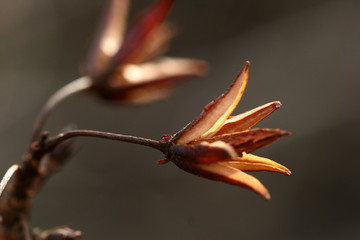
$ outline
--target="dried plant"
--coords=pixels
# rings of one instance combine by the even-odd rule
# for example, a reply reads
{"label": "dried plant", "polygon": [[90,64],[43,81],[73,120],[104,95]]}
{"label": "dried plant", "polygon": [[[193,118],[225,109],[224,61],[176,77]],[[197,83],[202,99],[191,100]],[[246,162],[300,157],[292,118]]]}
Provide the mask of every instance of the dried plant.
{"label": "dried plant", "polygon": [[255,178],[242,171],[266,171],[279,172],[288,175],[292,174],[287,168],[275,162],[268,159],[249,154],[255,150],[271,143],[283,136],[289,135],[289,132],[278,129],[249,129],[263,119],[275,110],[280,107],[280,102],[272,102],[236,116],[230,116],[240,100],[246,86],[248,78],[248,74],[249,62],[247,62],[229,89],[223,94],[206,106],[199,116],[178,133],[173,136],[166,136],[163,141],[168,142],[169,146],[167,159],[173,162],[182,169],[188,172],[211,179],[225,182],[250,188],[269,201],[270,195],[267,189]]}
{"label": "dried plant", "polygon": [[198,117],[176,134],[163,136],[160,140],[154,140],[132,136],[89,130],[77,130],[70,126],[64,128],[60,134],[52,136],[42,129],[50,113],[60,102],[74,94],[85,91],[91,93],[104,100],[124,103],[143,104],[165,97],[178,82],[191,76],[202,76],[206,70],[206,64],[199,60],[159,57],[165,50],[172,36],[171,28],[164,20],[172,5],[173,0],[159,0],[139,16],[129,31],[125,32],[126,15],[129,3],[127,0],[110,0],[105,10],[92,47],[83,67],[83,76],[60,89],[46,102],[35,123],[30,144],[21,164],[11,166],[0,183],[0,239],[8,240],[31,239],[77,239],[81,237],[81,232],[62,226],[44,231],[37,229],[32,230],[29,223],[33,197],[47,180],[63,165],[72,152],[74,139],[81,136],[101,138],[133,143],[150,147],[159,150],[166,158],[157,162],[161,164],[172,162],[185,171],[207,178],[250,188],[269,201],[270,195],[267,189],[255,178],[245,173],[247,171],[265,171],[278,172],[288,175],[292,174],[287,168],[271,160],[250,154],[255,150],[271,143],[283,136],[290,133],[279,129],[250,129],[257,123],[281,106],[280,102],[272,102],[236,116],[230,116],[240,100],[247,84],[249,63],[247,62],[236,79],[226,92],[207,105]]}

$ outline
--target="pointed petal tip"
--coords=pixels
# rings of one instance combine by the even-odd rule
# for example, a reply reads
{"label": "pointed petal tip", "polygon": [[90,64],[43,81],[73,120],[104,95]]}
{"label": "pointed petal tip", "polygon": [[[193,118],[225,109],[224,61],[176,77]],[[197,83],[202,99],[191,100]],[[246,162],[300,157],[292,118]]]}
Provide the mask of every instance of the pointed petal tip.
{"label": "pointed petal tip", "polygon": [[279,135],[282,136],[287,136],[291,135],[291,132],[283,130],[280,130]]}
{"label": "pointed petal tip", "polygon": [[199,72],[199,75],[202,76],[207,75],[207,74],[209,70],[209,64],[205,61],[201,60],[197,60],[197,65],[196,65]]}
{"label": "pointed petal tip", "polygon": [[193,75],[197,76],[202,77],[207,75],[209,70],[209,65],[206,61],[195,59],[184,59],[185,62],[186,60],[189,65],[190,68],[190,65],[192,70]]}
{"label": "pointed petal tip", "polygon": [[288,169],[286,167],[284,174],[285,172],[285,175],[289,176],[293,173]]}
{"label": "pointed petal tip", "polygon": [[250,61],[246,61],[242,69],[242,71],[248,72],[249,71]]}
{"label": "pointed petal tip", "polygon": [[266,187],[263,186],[263,189],[250,189],[256,192],[258,194],[265,200],[269,201],[271,199],[271,195],[269,191]]}
{"label": "pointed petal tip", "polygon": [[271,196],[269,192],[267,192],[263,195],[262,196],[263,198],[268,201],[271,200]]}
{"label": "pointed petal tip", "polygon": [[280,101],[276,101],[272,102],[274,103],[276,109],[280,108],[282,105]]}

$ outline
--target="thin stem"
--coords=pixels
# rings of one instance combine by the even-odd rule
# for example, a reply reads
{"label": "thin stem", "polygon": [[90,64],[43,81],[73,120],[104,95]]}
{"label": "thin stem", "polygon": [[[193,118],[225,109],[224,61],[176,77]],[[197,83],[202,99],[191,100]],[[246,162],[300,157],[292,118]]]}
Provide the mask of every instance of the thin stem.
{"label": "thin stem", "polygon": [[62,142],[70,138],[82,136],[100,138],[119,141],[133,143],[150,147],[154,148],[161,151],[161,152],[166,153],[167,151],[167,143],[150,139],[133,136],[118,134],[98,131],[88,130],[72,130],[60,134],[54,137],[49,139],[46,143],[46,147],[50,149],[55,147]]}
{"label": "thin stem", "polygon": [[83,76],[69,83],[63,87],[61,88],[50,97],[42,109],[37,118],[34,125],[33,130],[31,142],[36,141],[39,137],[41,133],[43,127],[49,115],[54,108],[56,106],[65,99],[72,95],[83,91],[88,89],[92,86],[92,82],[90,78],[86,76]]}

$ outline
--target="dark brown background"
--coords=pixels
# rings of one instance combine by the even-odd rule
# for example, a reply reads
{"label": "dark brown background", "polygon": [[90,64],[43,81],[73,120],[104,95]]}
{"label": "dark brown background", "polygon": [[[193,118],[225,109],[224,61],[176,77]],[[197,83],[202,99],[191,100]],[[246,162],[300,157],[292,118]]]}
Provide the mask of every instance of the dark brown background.
{"label": "dark brown background", "polygon": [[[267,202],[252,192],[245,189],[202,179],[183,172],[171,164],[158,166],[155,161],[163,157],[154,150],[128,144],[94,139],[78,139],[75,155],[61,172],[54,177],[37,197],[33,214],[33,225],[45,228],[66,224],[83,231],[87,239],[360,239],[359,147],[360,57],[360,2],[356,0],[308,1],[265,0],[249,1],[238,0],[202,1],[178,0],[169,18],[178,25],[181,33],[174,41],[168,55],[206,59],[211,64],[211,70],[206,78],[194,80],[178,88],[169,99],[151,105],[136,108],[107,105],[87,96],[77,96],[60,105],[51,117],[46,128],[55,133],[68,123],[76,123],[79,128],[117,132],[157,139],[163,134],[176,132],[199,113],[203,106],[226,89],[246,60],[252,61],[248,87],[236,114],[273,100],[282,100],[283,107],[259,125],[274,128],[279,127],[291,131],[293,135],[259,151],[259,155],[266,156],[288,166],[294,172],[291,177],[268,173],[254,173],[271,190],[272,200]],[[2,0],[0,5],[0,168],[3,174],[11,164],[19,162],[28,142],[33,121],[45,100],[59,87],[78,77],[78,66],[86,54],[103,1],[37,0]],[[132,14],[152,1],[137,1],[132,3]]]}

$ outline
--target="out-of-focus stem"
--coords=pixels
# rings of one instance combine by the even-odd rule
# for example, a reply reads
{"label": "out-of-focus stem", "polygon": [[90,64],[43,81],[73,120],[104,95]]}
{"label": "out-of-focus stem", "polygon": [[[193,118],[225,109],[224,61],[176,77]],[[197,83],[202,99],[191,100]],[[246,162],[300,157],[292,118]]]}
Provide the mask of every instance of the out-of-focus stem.
{"label": "out-of-focus stem", "polygon": [[92,86],[92,79],[87,76],[83,76],[69,83],[63,87],[61,88],[50,97],[42,109],[37,118],[34,125],[33,130],[31,141],[32,142],[38,140],[44,125],[49,115],[56,105],[57,105],[65,99],[69,97],[70,96],[88,89]]}

